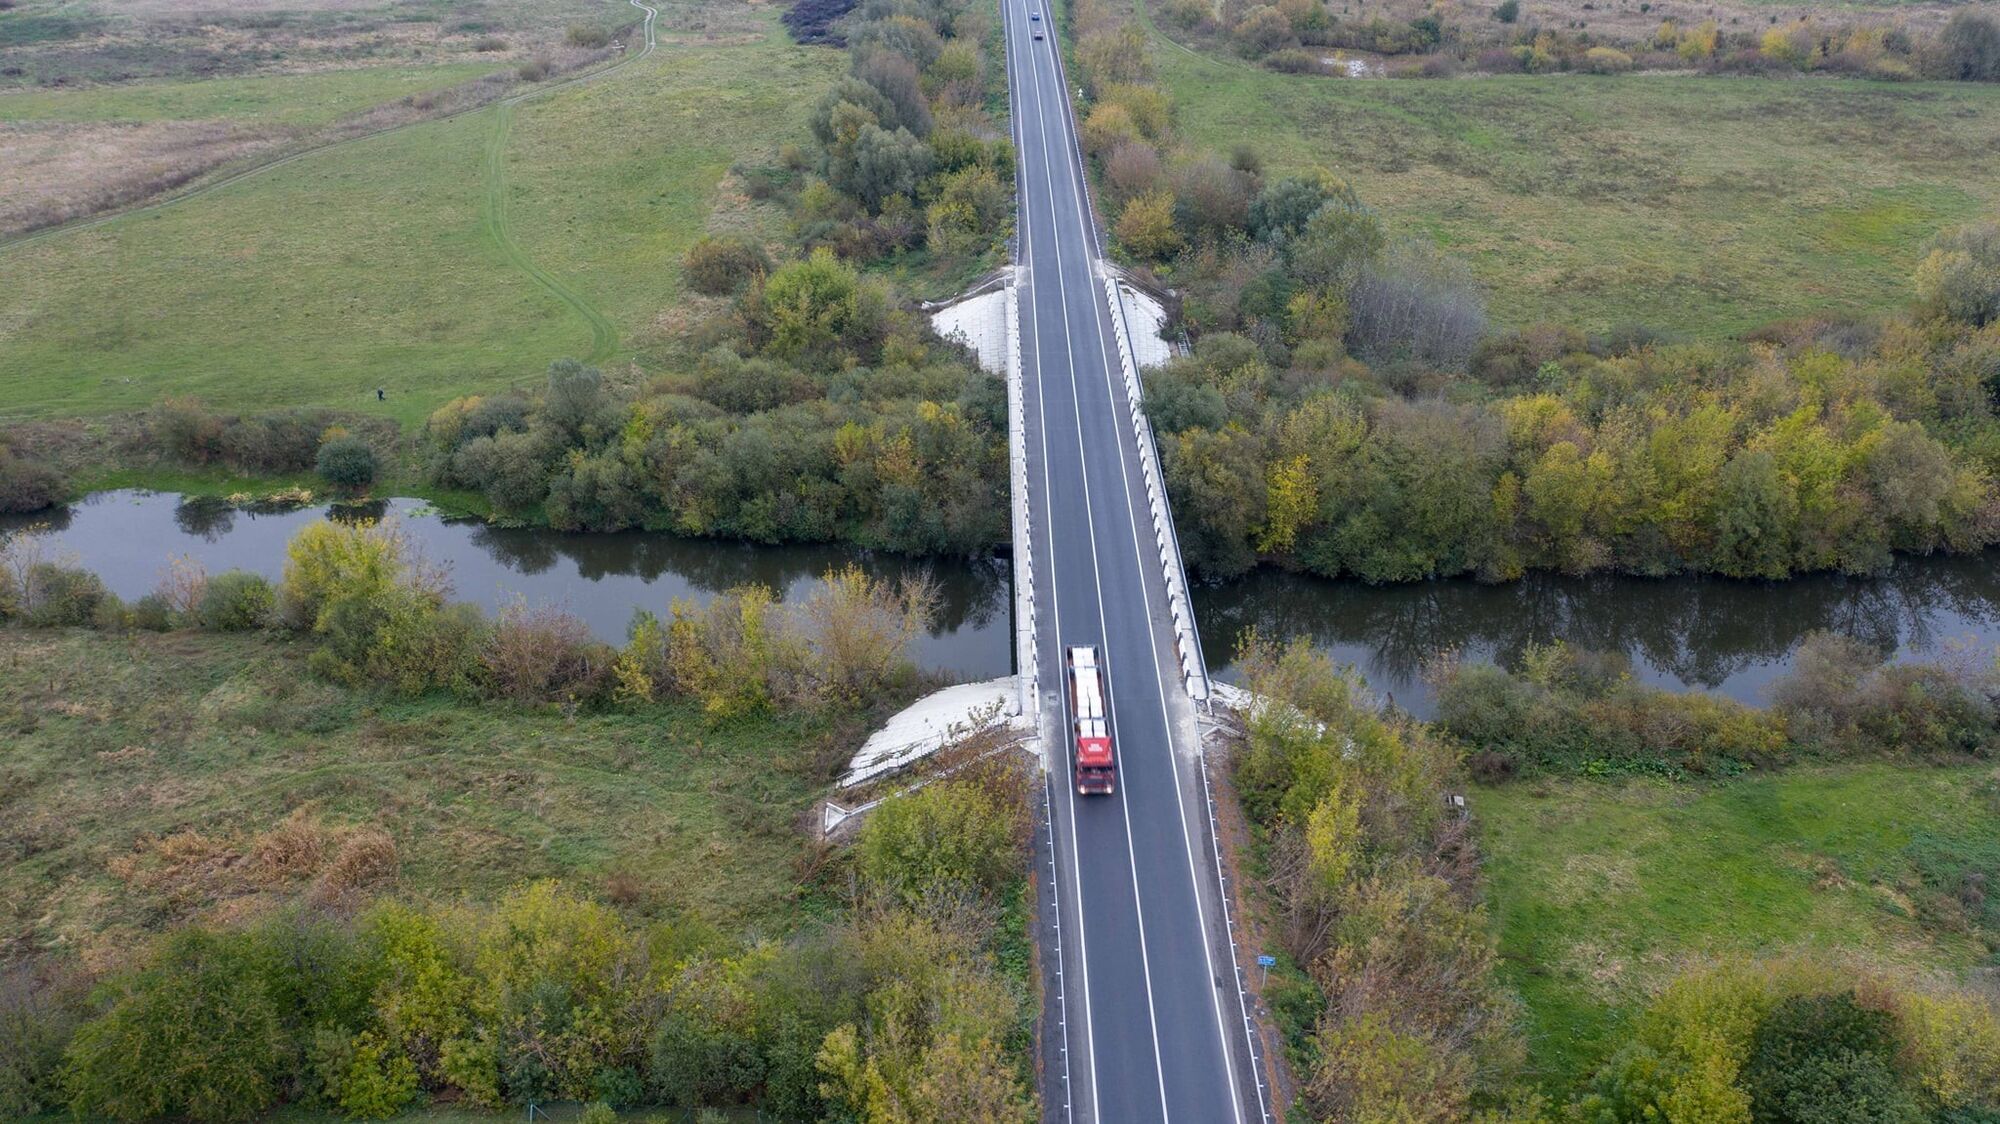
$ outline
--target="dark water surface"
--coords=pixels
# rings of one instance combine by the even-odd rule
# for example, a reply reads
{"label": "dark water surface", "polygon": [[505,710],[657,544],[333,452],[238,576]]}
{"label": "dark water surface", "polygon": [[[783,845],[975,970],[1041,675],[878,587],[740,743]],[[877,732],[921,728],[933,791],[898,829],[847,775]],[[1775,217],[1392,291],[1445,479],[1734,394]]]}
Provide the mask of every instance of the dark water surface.
{"label": "dark water surface", "polygon": [[1429,715],[1433,699],[1422,679],[1424,663],[1442,650],[1458,648],[1466,658],[1509,662],[1529,644],[1556,642],[1628,655],[1636,679],[1662,687],[1707,689],[1756,706],[1766,702],[1766,688],[1787,670],[1801,638],[1817,629],[1850,635],[1904,660],[1943,657],[1965,646],[1989,652],[2000,645],[2000,551],[1976,555],[1900,559],[1888,574],[1868,579],[1816,574],[1773,583],[1693,576],[1661,579],[1537,575],[1502,586],[1460,580],[1381,586],[1269,572],[1195,591],[1195,609],[1209,666],[1225,679],[1238,635],[1250,626],[1269,638],[1305,634],[1340,661],[1353,664],[1376,690],[1415,714]]}
{"label": "dark water surface", "polygon": [[[1362,672],[1376,691],[1421,716],[1433,701],[1421,678],[1425,662],[1444,649],[1508,663],[1528,644],[1555,641],[1627,654],[1639,679],[1662,686],[1713,690],[1753,705],[1787,668],[1802,636],[1818,628],[1851,635],[1903,659],[1933,658],[1963,647],[2000,648],[2000,551],[1971,556],[1903,559],[1880,578],[1812,576],[1771,583],[1708,578],[1532,577],[1503,586],[1456,580],[1381,587],[1271,572],[1195,590],[1195,606],[1210,667],[1226,679],[1237,636],[1249,625],[1274,638],[1302,634]],[[991,678],[1012,670],[1011,575],[1005,559],[917,561],[842,547],[764,547],[643,533],[569,534],[539,529],[507,529],[440,517],[419,501],[390,499],[364,513],[395,518],[426,559],[449,566],[457,596],[496,611],[520,600],[566,607],[607,641],[620,642],[635,608],[663,614],[675,598],[702,601],[729,587],[755,582],[793,596],[832,567],[854,562],[880,577],[927,573],[941,594],[931,633],[918,643],[917,658],[924,666],[967,678]],[[36,522],[55,548],[96,572],[122,597],[137,598],[155,587],[170,557],[189,554],[212,572],[238,567],[278,578],[288,537],[329,509],[258,514],[158,493],[114,490],[31,520],[0,520],[0,533]]]}
{"label": "dark water surface", "polygon": [[[788,596],[803,590],[831,568],[854,562],[878,577],[928,574],[940,594],[930,633],[916,644],[916,661],[929,668],[970,679],[992,678],[1012,671],[1010,567],[1005,560],[917,560],[841,547],[766,547],[644,533],[582,534],[492,527],[480,521],[442,518],[421,501],[398,499],[333,512],[392,518],[425,559],[448,567],[455,597],[495,611],[520,602],[557,605],[579,616],[604,641],[622,643],[634,610],[645,609],[663,616],[676,598],[701,602],[728,588],[757,582]],[[163,493],[122,490],[99,493],[64,509],[0,521],[0,532],[43,523],[49,546],[96,573],[120,596],[132,600],[156,588],[171,557],[187,554],[213,574],[234,567],[280,578],[288,539],[300,528],[329,515],[327,506],[259,514]]]}

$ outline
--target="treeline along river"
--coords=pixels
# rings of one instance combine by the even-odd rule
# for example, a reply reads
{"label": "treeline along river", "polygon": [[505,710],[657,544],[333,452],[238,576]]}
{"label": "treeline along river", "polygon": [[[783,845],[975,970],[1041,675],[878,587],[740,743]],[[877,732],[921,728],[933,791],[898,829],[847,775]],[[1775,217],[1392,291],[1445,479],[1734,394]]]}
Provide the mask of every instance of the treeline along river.
{"label": "treeline along river", "polygon": [[[2000,571],[1989,554],[1900,560],[1887,574],[1868,579],[1819,574],[1772,583],[1698,577],[1658,579],[1537,575],[1501,586],[1458,580],[1379,586],[1267,572],[1195,590],[1195,608],[1211,668],[1226,678],[1238,635],[1249,626],[1275,639],[1304,634],[1364,675],[1376,693],[1421,716],[1431,709],[1423,669],[1441,651],[1509,662],[1528,644],[1556,642],[1625,653],[1637,678],[1665,687],[1710,689],[1756,705],[1770,682],[1785,671],[1802,637],[1817,629],[1848,634],[1904,659],[1944,657],[1961,650],[1988,652],[2000,644]],[[572,534],[441,517],[418,500],[386,500],[360,508],[255,512],[163,493],[112,490],[50,513],[0,522],[0,533],[37,533],[48,548],[99,574],[113,591],[130,600],[155,588],[170,557],[187,554],[213,573],[237,567],[276,578],[282,573],[285,543],[299,527],[323,517],[394,517],[426,560],[450,567],[456,596],[497,612],[516,602],[556,604],[576,614],[607,642],[621,642],[635,609],[664,614],[675,598],[700,601],[734,586],[757,583],[787,594],[852,560],[881,576],[928,575],[939,593],[938,611],[915,656],[927,668],[964,678],[992,678],[1011,670],[1010,569],[1004,559],[925,561],[835,547],[770,547],[641,533]]]}

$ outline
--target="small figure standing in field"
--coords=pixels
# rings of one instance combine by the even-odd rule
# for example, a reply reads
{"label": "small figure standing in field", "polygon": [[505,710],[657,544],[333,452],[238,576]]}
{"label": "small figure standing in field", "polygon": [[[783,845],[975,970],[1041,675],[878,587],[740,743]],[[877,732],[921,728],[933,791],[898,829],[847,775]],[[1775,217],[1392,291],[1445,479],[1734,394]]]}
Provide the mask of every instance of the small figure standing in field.
{"label": "small figure standing in field", "polygon": [[378,387],[376,391],[378,401],[386,401],[385,388]]}

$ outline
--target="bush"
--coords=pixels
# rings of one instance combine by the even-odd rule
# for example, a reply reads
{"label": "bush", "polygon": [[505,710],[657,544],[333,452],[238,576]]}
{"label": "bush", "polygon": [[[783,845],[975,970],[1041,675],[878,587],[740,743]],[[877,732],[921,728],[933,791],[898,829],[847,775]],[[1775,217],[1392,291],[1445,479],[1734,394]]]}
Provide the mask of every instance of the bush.
{"label": "bush", "polygon": [[163,632],[173,629],[176,621],[176,615],[164,596],[157,593],[148,593],[130,605],[129,618],[131,626],[144,631]]}
{"label": "bush", "polygon": [[276,595],[270,583],[260,575],[240,570],[232,570],[209,579],[196,614],[202,628],[213,631],[246,631],[263,627],[272,620],[276,607]]}
{"label": "bush", "polygon": [[1948,230],[1931,241],[1928,256],[1919,264],[1914,279],[1920,313],[1952,319],[1978,327],[2000,320],[2000,223],[1987,222]]}
{"label": "bush", "polygon": [[1517,20],[1519,13],[1519,0],[1503,0],[1500,4],[1495,7],[1493,14],[1494,18],[1502,23],[1511,24]]}
{"label": "bush", "polygon": [[357,436],[337,436],[322,444],[317,453],[316,468],[320,476],[334,486],[350,493],[364,491],[373,484],[379,471],[379,459],[373,447]]}
{"label": "bush", "polygon": [[1965,81],[2000,81],[2000,25],[1989,15],[1970,9],[1959,9],[1939,33],[1937,50],[1942,77]]}
{"label": "bush", "polygon": [[735,234],[701,237],[688,250],[683,260],[683,272],[691,288],[704,295],[721,296],[736,293],[770,272],[771,264],[762,247],[750,239]]}
{"label": "bush", "polygon": [[552,71],[552,67],[549,61],[543,58],[534,58],[522,63],[517,67],[516,74],[519,79],[525,82],[539,82],[548,77]]}
{"label": "bush", "polygon": [[82,978],[49,962],[27,962],[0,971],[0,1114],[17,1120],[56,1110],[64,1101],[60,1075],[63,1052],[79,1022],[86,989]]}
{"label": "bush", "polygon": [[603,28],[586,25],[571,25],[567,30],[565,38],[567,43],[572,46],[589,49],[602,49],[610,44],[610,33]]}
{"label": "bush", "polygon": [[499,696],[520,703],[589,702],[608,692],[615,655],[610,648],[592,640],[588,627],[577,617],[552,607],[516,608],[503,615],[487,637],[478,657],[486,678]]}
{"label": "bush", "polygon": [[20,614],[28,625],[39,627],[79,627],[91,625],[100,605],[109,595],[100,578],[87,571],[50,562],[37,562],[27,568],[18,596]]}
{"label": "bush", "polygon": [[113,983],[109,1008],[82,1026],[66,1053],[66,1083],[73,1112],[131,1120],[181,1115],[197,1121],[233,1121],[264,1110],[278,1099],[283,1068],[289,1052],[281,1015],[262,982],[250,938],[193,929],[173,934],[148,966]]}
{"label": "bush", "polygon": [[856,843],[857,865],[864,880],[877,889],[912,903],[936,897],[992,897],[1019,877],[1020,851],[1027,839],[1026,802],[1019,778],[1010,772],[989,769],[980,777],[939,782],[885,803],[864,821]]}
{"label": "bush", "polygon": [[21,458],[0,446],[0,514],[16,514],[34,512],[53,506],[60,501],[68,484],[59,472],[40,462]]}
{"label": "bush", "polygon": [[1634,64],[1631,56],[1620,50],[1608,47],[1591,47],[1584,54],[1583,69],[1592,74],[1614,74],[1623,73],[1632,69]]}
{"label": "bush", "polygon": [[1891,1015],[1859,1006],[1852,992],[1833,995],[1796,996],[1779,1002],[1758,1026],[1742,1076],[1755,1119],[1762,1124],[1919,1124],[1922,1118],[1912,1095],[1903,1087],[1893,1067],[1896,1047]]}

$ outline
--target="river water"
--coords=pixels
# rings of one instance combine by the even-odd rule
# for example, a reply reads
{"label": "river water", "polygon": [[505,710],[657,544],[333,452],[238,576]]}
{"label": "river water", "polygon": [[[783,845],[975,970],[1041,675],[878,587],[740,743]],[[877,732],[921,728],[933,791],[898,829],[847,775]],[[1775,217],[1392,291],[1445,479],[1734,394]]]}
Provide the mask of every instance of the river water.
{"label": "river water", "polygon": [[[1755,705],[1786,668],[1803,635],[1821,628],[1854,636],[1902,659],[1931,658],[1965,647],[1990,650],[2000,646],[2000,552],[1981,555],[1900,560],[1887,575],[1864,579],[1822,575],[1769,583],[1710,578],[1532,577],[1502,586],[1455,580],[1381,587],[1265,571],[1242,580],[1195,589],[1194,604],[1210,667],[1226,679],[1237,636],[1248,626],[1277,638],[1302,634],[1363,674],[1378,694],[1421,716],[1433,702],[1421,676],[1426,662],[1443,649],[1506,662],[1528,644],[1555,641],[1627,654],[1638,679],[1665,687],[1709,689]],[[926,574],[939,590],[939,611],[914,655],[926,667],[963,678],[992,678],[1011,670],[1011,571],[1004,559],[918,561],[841,547],[766,547],[647,534],[569,534],[443,518],[418,501],[390,499],[356,514],[395,517],[426,559],[449,566],[456,595],[496,611],[520,600],[560,605],[582,618],[603,640],[620,642],[635,609],[664,613],[675,598],[702,600],[733,586],[757,583],[794,595],[830,568],[854,561],[881,577]],[[170,556],[191,555],[212,573],[235,567],[279,577],[286,541],[299,527],[328,515],[326,508],[259,514],[157,493],[115,490],[31,519],[0,520],[0,533],[36,524],[50,547],[97,573],[122,597],[135,598],[154,588]]]}

